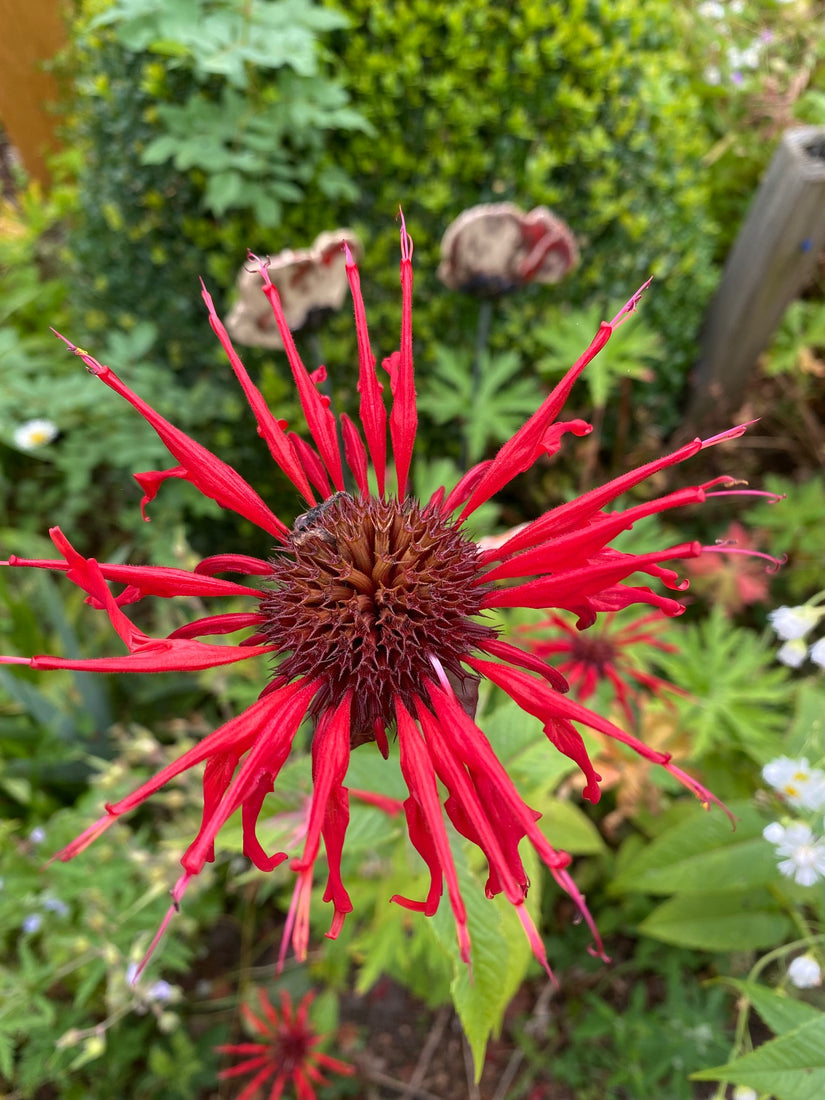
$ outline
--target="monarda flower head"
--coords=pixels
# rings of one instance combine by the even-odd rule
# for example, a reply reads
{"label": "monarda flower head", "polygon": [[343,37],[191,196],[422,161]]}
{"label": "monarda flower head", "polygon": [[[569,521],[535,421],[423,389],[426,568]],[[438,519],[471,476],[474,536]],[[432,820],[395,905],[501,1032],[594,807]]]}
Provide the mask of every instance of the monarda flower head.
{"label": "monarda flower head", "polygon": [[[303,502],[290,527],[237,472],[156,412],[109,368],[66,340],[94,377],[126,399],[156,431],[177,463],[169,469],[136,474],[147,507],[167,478],[180,478],[260,528],[261,557],[219,553],[192,569],[99,563],[78,553],[58,527],[50,532],[60,557],[52,560],[9,559],[8,565],[62,571],[110,621],[126,649],[124,656],[80,659],[43,656],[2,658],[38,669],[157,673],[203,669],[259,659],[262,689],[259,699],[119,802],[58,855],[63,861],[75,857],[116,821],[186,770],[203,764],[203,823],[182,858],[183,873],[172,889],[173,903],[155,941],[178,906],[188,883],[214,856],[215,841],[226,820],[241,810],[244,854],[261,870],[272,870],[288,855],[263,850],[255,825],[304,719],[312,720],[312,793],[302,851],[290,864],[298,879],[289,924],[299,958],[306,953],[313,870],[323,840],[329,869],[324,897],[334,908],[329,937],[336,937],[352,904],[341,876],[341,857],[349,818],[348,761],[354,746],[388,755],[390,735],[397,737],[400,765],[409,793],[404,805],[410,839],[430,872],[430,888],[424,900],[395,896],[394,902],[432,916],[446,884],[462,957],[470,960],[470,936],[445,819],[484,853],[488,865],[487,896],[503,893],[515,908],[537,957],[547,967],[543,944],[524,904],[529,882],[517,849],[526,837],[559,884],[573,898],[602,948],[582,897],[568,873],[569,856],[550,847],[473,715],[476,683],[485,676],[542,723],[549,742],[583,769],[586,799],[599,800],[599,782],[578,727],[591,726],[663,766],[706,804],[714,797],[662,754],[565,695],[566,681],[547,661],[500,638],[484,615],[491,608],[524,607],[575,612],[582,629],[603,613],[642,603],[674,616],[684,609],[673,596],[627,579],[642,573],[672,592],[686,587],[668,564],[701,553],[698,541],[636,554],[612,550],[610,540],[645,516],[697,502],[736,483],[724,477],[618,511],[608,508],[622,493],[707,447],[743,434],[744,426],[691,443],[546,512],[497,545],[481,551],[464,525],[478,507],[544,456],[557,452],[564,434],[584,435],[588,424],[557,419],[574,382],[638,302],[637,294],[598,332],[580,359],[496,456],[468,470],[455,485],[419,502],[407,491],[417,423],[413,368],[411,239],[401,223],[401,347],[382,362],[392,390],[388,416],[370,342],[356,265],[347,250],[346,269],[353,300],[359,357],[360,426],[344,413],[337,420],[316,382],[300,360],[265,262],[255,260],[281,336],[309,430],[309,439],[293,433],[269,408],[238,357],[204,287],[203,296],[213,328],[254,413],[259,435]],[[151,637],[129,619],[123,607],[151,597],[244,598],[248,611],[209,614],[163,637]],[[218,644],[208,639],[247,629],[242,644]],[[388,469],[387,426],[395,472]]]}
{"label": "monarda flower head", "polygon": [[291,1084],[298,1100],[318,1100],[313,1085],[324,1085],[329,1082],[322,1071],[348,1076],[354,1073],[355,1068],[316,1049],[324,1036],[317,1035],[308,1016],[315,995],[308,993],[295,1009],[288,993],[282,989],[280,1013],[272,1004],[265,990],[259,987],[260,1017],[244,1003],[240,1009],[249,1028],[256,1036],[256,1041],[222,1045],[216,1048],[219,1052],[239,1056],[242,1060],[230,1068],[221,1071],[218,1076],[223,1079],[252,1074],[251,1079],[237,1096],[236,1100],[251,1100],[255,1096],[266,1096],[268,1100],[279,1100],[287,1084]]}

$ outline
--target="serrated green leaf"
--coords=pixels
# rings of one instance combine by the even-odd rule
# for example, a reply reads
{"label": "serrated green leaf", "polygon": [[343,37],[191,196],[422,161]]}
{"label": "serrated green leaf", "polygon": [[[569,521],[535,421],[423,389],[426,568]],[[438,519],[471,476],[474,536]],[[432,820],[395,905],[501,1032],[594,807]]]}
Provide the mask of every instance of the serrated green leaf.
{"label": "serrated green leaf", "polygon": [[[453,851],[460,887],[466,910],[471,943],[472,974],[460,957],[452,911],[445,898],[431,921],[431,927],[444,951],[453,963],[452,998],[472,1051],[477,1079],[481,1076],[487,1043],[491,1034],[498,1034],[506,1008],[522,981],[532,958],[530,946],[514,908],[501,894],[490,900],[484,894],[486,872],[476,873],[468,866],[464,847],[454,843]],[[540,901],[540,866],[533,850],[526,847],[522,854],[528,874],[534,884],[527,903],[532,917],[537,920]]]}
{"label": "serrated green leaf", "polygon": [[754,1051],[726,1065],[702,1071],[691,1076],[696,1080],[719,1080],[750,1087],[761,1093],[769,1094],[777,1100],[816,1100],[825,1095],[825,1014],[819,1013],[818,1017],[787,1033],[762,1045]]}
{"label": "serrated green leaf", "polygon": [[638,892],[656,894],[681,893],[705,893],[711,891],[740,891],[775,881],[778,875],[774,852],[761,836],[765,821],[750,802],[739,802],[729,807],[737,819],[735,830],[725,815],[695,807],[687,819],[664,831],[625,865],[610,887],[612,893]]}
{"label": "serrated green leaf", "polygon": [[822,1013],[812,1005],[757,983],[732,979],[724,979],[723,984],[734,989],[748,1000],[767,1026],[779,1036],[810,1021],[821,1017]]}
{"label": "serrated green leaf", "polygon": [[790,921],[777,907],[775,899],[766,891],[759,890],[744,896],[737,892],[700,893],[677,895],[656,908],[639,926],[639,931],[653,938],[679,946],[710,951],[758,950],[770,947],[781,941],[790,931]]}

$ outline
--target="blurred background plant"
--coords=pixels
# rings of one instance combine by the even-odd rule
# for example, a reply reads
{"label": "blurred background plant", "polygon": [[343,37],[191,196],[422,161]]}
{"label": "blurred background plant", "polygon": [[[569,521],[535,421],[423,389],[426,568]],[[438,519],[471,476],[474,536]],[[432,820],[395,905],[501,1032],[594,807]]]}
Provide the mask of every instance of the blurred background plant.
{"label": "blurred background plant", "polygon": [[[264,554],[248,524],[226,531],[219,509],[170,481],[143,524],[131,472],[167,464],[157,439],[118,398],[93,386],[46,328],[49,324],[113,364],[150,403],[242,471],[280,515],[300,510],[259,444],[197,297],[202,274],[225,316],[247,246],[263,254],[307,246],[322,230],[351,225],[365,242],[362,276],[375,350],[386,355],[398,344],[397,207],[402,202],[416,246],[415,329],[423,456],[413,476],[422,496],[490,455],[533,410],[597,328],[652,273],[657,279],[640,312],[590,369],[567,411],[596,425],[474,517],[478,535],[500,531],[659,452],[678,422],[706,308],[725,258],[780,131],[794,122],[825,123],[825,15],[817,2],[526,1],[520,4],[280,0],[80,0],[69,6],[61,59],[63,149],[53,156],[50,188],[27,179],[5,138],[0,145],[0,475],[2,556],[50,557],[46,528],[60,522],[87,555],[184,565],[222,545]],[[797,607],[822,587],[825,439],[822,275],[789,310],[742,403],[742,419],[762,418],[735,450],[693,464],[695,481],[729,471],[786,498],[735,516],[719,500],[677,527],[645,520],[624,538],[749,545],[789,559],[772,578],[742,555],[711,553],[698,559],[684,619],[651,639],[618,619],[609,658],[622,677],[641,672],[629,705],[640,737],[698,774],[738,815],[735,833],[720,813],[703,814],[667,779],[631,755],[589,736],[606,795],[584,814],[576,775],[548,749],[543,732],[490,687],[480,701],[484,727],[553,844],[567,848],[614,961],[610,968],[586,956],[587,934],[535,866],[530,902],[561,984],[556,990],[538,973],[509,910],[483,900],[485,870],[455,845],[474,940],[484,961],[469,984],[446,909],[430,921],[385,903],[392,892],[414,893],[421,872],[398,818],[367,799],[354,799],[343,873],[358,904],[336,947],[322,949],[325,915],[314,905],[311,962],[274,973],[292,892],[287,873],[263,876],[240,857],[240,825],[228,824],[215,863],[136,986],[129,980],[166,905],[180,839],[196,827],[198,791],[185,779],[75,863],[42,865],[116,797],[259,693],[245,666],[190,677],[102,678],[5,668],[0,676],[0,806],[5,825],[0,850],[0,1090],[26,1099],[236,1096],[216,1047],[244,1040],[238,1005],[285,987],[296,1004],[313,988],[312,1027],[358,1074],[332,1079],[320,1096],[399,1095],[570,1100],[710,1096],[704,1078],[791,1100],[820,1096],[823,1031],[823,880],[804,886],[778,866],[801,858],[798,844],[781,857],[762,830],[800,820],[761,772],[783,756],[823,767],[823,671],[814,659],[788,669],[766,620],[769,607]],[[580,263],[555,287],[531,282],[492,301],[483,341],[480,304],[437,281],[441,235],[463,209],[504,200],[554,209],[576,236]],[[117,645],[58,578],[0,574],[2,652],[104,655]],[[298,341],[315,366],[324,355],[335,402],[352,413],[357,405],[353,324],[347,307]],[[298,754],[270,799],[263,844],[287,843],[300,829],[310,783],[308,757]],[[300,416],[282,354],[250,347],[243,358],[278,417]],[[355,752],[349,780],[354,789],[404,799],[395,753],[387,763]],[[628,717],[596,658],[590,705],[622,724]],[[501,625],[553,643],[574,634],[534,617],[502,616]],[[184,620],[158,600],[151,628],[169,632]],[[822,815],[805,823],[816,868]],[[649,690],[664,678],[676,691]]]}

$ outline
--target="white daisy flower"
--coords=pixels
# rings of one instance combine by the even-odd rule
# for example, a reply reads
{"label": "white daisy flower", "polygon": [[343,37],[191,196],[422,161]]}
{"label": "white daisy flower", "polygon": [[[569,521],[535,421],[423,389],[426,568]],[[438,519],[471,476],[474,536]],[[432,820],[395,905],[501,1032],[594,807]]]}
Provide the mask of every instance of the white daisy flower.
{"label": "white daisy flower", "polygon": [[[780,860],[778,866],[781,873],[791,878],[798,884],[804,886],[813,886],[821,877],[825,877],[825,843],[815,837],[811,829],[805,824],[796,822],[786,827],[780,826],[782,834],[768,826],[762,835],[776,845],[776,855],[787,857]],[[772,834],[766,835],[770,829]]]}
{"label": "white daisy flower", "polygon": [[52,442],[57,435],[59,430],[56,424],[46,419],[39,418],[27,421],[14,430],[13,437],[15,446],[22,450],[30,451],[35,450]]}
{"label": "white daisy flower", "polygon": [[825,772],[819,769],[811,768],[806,757],[796,760],[784,756],[768,762],[762,769],[762,776],[765,781],[785,798],[790,805],[796,808],[817,811],[825,807]]}

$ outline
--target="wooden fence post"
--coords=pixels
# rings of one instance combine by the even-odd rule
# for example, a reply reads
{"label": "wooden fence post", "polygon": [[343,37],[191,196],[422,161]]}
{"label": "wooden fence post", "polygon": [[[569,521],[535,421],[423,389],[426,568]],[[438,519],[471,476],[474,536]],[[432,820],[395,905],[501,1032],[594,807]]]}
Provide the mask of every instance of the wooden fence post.
{"label": "wooden fence post", "polygon": [[28,173],[46,188],[50,183],[50,175],[46,166],[44,153],[57,147],[55,135],[56,119],[50,108],[58,98],[58,88],[53,76],[43,70],[43,63],[53,58],[67,40],[61,4],[53,0],[0,0],[0,121],[11,142],[17,150]]}
{"label": "wooden fence post", "polygon": [[692,391],[686,415],[689,428],[725,417],[741,402],[749,376],[760,354],[768,345],[786,309],[812,278],[818,256],[825,247],[825,127],[805,126],[786,131],[759,187],[728,260],[706,321],[700,358],[692,378]]}

